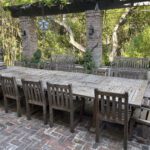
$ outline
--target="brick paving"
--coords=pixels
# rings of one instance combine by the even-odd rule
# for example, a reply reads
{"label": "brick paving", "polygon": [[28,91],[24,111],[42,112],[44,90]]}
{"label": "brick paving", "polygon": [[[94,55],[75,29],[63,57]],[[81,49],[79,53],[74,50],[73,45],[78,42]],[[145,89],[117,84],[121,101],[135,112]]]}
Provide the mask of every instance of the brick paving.
{"label": "brick paving", "polygon": [[[95,143],[95,135],[87,130],[87,125],[91,117],[84,117],[84,120],[80,123],[78,125],[75,130],[75,133],[70,133],[69,128],[67,124],[63,124],[59,121],[55,122],[54,127],[50,129],[49,125],[44,125],[41,118],[41,114],[35,114],[32,116],[32,120],[28,121],[25,115],[19,118],[17,117],[15,112],[12,109],[7,115],[4,111],[3,106],[0,106],[0,150],[122,150],[123,139],[122,134],[123,132],[122,127],[110,124],[104,124],[104,127],[100,135],[100,140],[99,144]],[[128,150],[150,150],[150,130],[148,127],[143,128],[141,125],[137,125],[134,130],[133,134],[128,143]],[[143,139],[142,133],[143,129],[147,131],[147,135]]]}

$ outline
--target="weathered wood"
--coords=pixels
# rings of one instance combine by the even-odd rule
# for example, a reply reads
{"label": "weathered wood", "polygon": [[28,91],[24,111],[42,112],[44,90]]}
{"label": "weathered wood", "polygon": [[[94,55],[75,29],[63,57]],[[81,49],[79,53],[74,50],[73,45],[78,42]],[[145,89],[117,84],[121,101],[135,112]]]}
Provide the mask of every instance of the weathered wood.
{"label": "weathered wood", "polygon": [[126,69],[129,68],[127,69],[131,68],[134,69],[132,68],[139,69],[149,69],[150,67],[150,59],[146,58],[134,58],[120,57],[115,57],[114,61],[111,63],[111,68],[122,68]]}
{"label": "weathered wood", "polygon": [[44,9],[44,15],[54,15],[71,13],[75,13],[84,12],[88,10],[95,10],[96,4],[97,2],[97,8],[101,10],[113,9],[120,8],[124,8],[129,7],[138,6],[140,2],[144,5],[149,5],[141,2],[147,2],[147,0],[124,0],[126,1],[118,0],[103,0],[99,1],[95,0],[89,0],[85,1],[81,0],[74,0],[69,2],[72,2],[67,4],[62,7],[59,3],[56,3],[56,5],[52,5],[51,7],[44,5],[40,5],[39,3],[35,3],[31,5],[25,5],[17,6],[7,7],[4,9],[9,9],[11,12],[13,17],[26,16],[43,16],[42,10]]}
{"label": "weathered wood", "polygon": [[47,107],[46,109],[47,105],[47,102],[45,96],[44,90],[42,84],[42,82],[40,81],[30,81],[22,79],[22,83],[23,89],[25,95],[26,103],[27,115],[27,119],[31,120],[29,119],[31,119],[30,110],[30,104],[35,105],[42,106],[43,108],[43,116],[44,124],[48,123],[47,122]]}
{"label": "weathered wood", "polygon": [[96,142],[99,142],[99,128],[100,122],[104,121],[124,125],[124,149],[127,149],[128,131],[128,122],[130,118],[130,114],[128,110],[129,105],[128,104],[128,93],[120,94],[116,93],[112,93],[100,91],[97,89],[95,89],[95,94],[94,111],[95,109],[93,116],[96,116]]}
{"label": "weathered wood", "polygon": [[8,99],[16,100],[17,106],[17,114],[19,118],[21,115],[21,104],[20,106],[21,97],[19,93],[18,86],[17,88],[17,83],[15,77],[11,77],[1,76],[1,83],[4,99],[5,110],[6,114],[8,111]]}
{"label": "weathered wood", "polygon": [[35,81],[43,80],[43,86],[46,90],[46,82],[49,82],[53,84],[70,84],[71,82],[72,86],[73,94],[76,95],[83,97],[94,98],[94,89],[97,88],[102,91],[114,92],[121,93],[128,92],[129,94],[129,104],[132,105],[137,106],[141,106],[142,101],[143,97],[148,81],[144,80],[139,80],[129,79],[114,77],[101,76],[88,74],[71,72],[57,71],[34,69],[22,67],[18,67],[14,66],[16,67],[8,67],[8,69],[2,70],[0,70],[0,74],[2,75],[9,76],[15,76],[17,80],[17,84],[21,86],[21,78],[28,79]]}
{"label": "weathered wood", "polygon": [[[70,131],[73,132],[74,130],[75,125],[74,116],[75,110],[79,109],[81,113],[83,108],[83,102],[81,101],[77,101],[79,102],[73,100],[72,87],[72,85],[66,85],[52,84],[47,82],[47,90],[49,103],[50,117],[50,125],[52,128],[53,124],[53,111],[54,109],[69,112],[70,114]],[[80,117],[81,119],[82,117],[82,112]]]}
{"label": "weathered wood", "polygon": [[146,58],[133,58],[119,57],[115,57],[114,61],[111,64],[111,66],[109,74],[111,76],[127,78],[136,79],[148,79],[148,70],[150,67],[150,59]]}
{"label": "weathered wood", "polygon": [[25,66],[25,62],[17,61],[15,61],[14,64],[16,66],[20,66],[24,67]]}
{"label": "weathered wood", "polygon": [[44,63],[44,69],[51,70],[56,70],[67,71],[71,72],[69,71],[75,71],[75,58],[69,55],[52,55],[51,60],[48,62]]}
{"label": "weathered wood", "polygon": [[[144,107],[150,108],[150,96],[149,98],[145,98],[144,96],[142,104],[143,108]],[[150,91],[149,90],[149,92],[150,92]]]}
{"label": "weathered wood", "polygon": [[135,109],[135,110],[132,117],[132,121],[135,122],[146,125],[146,126],[150,126],[150,109],[149,109],[142,107],[143,108],[139,108]]}

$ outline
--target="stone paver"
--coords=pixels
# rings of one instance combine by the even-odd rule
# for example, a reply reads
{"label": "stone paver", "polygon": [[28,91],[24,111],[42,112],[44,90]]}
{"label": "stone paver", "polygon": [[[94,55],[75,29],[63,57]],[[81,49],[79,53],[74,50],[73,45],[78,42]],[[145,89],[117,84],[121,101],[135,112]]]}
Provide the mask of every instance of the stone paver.
{"label": "stone paver", "polygon": [[[6,114],[4,110],[3,106],[0,106],[0,150],[122,150],[123,138],[122,134],[123,132],[122,127],[110,124],[106,124],[101,132],[100,136],[100,140],[99,144],[95,143],[95,135],[89,132],[86,127],[91,117],[84,117],[84,119],[76,128],[74,133],[70,133],[68,126],[59,121],[55,123],[53,128],[50,128],[49,125],[44,125],[41,119],[40,114],[35,114],[29,122],[24,114],[21,118],[17,118],[16,113],[12,111]],[[150,134],[143,138],[142,135],[143,130],[142,126],[138,125],[134,130],[133,135],[130,139],[128,143],[128,150],[150,150]],[[150,129],[146,127],[146,131],[150,133]]]}

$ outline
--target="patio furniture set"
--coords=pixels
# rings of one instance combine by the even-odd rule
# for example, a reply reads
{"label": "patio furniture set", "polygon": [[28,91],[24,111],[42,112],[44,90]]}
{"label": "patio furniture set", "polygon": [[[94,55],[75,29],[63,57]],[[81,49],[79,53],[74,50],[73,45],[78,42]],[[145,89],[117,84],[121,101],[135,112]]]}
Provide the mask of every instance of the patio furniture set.
{"label": "patio furniture set", "polygon": [[[52,70],[47,70],[28,68],[18,66],[14,66],[0,71],[1,77],[1,83],[4,99],[5,112],[8,112],[8,105],[7,99],[15,99],[17,102],[17,112],[18,116],[21,116],[21,103],[25,98],[26,105],[26,109],[27,119],[31,119],[31,109],[30,105],[37,105],[43,107],[43,117],[45,125],[47,122],[48,107],[49,109],[49,123],[51,128],[53,125],[54,116],[53,109],[64,111],[70,113],[70,131],[73,132],[77,122],[82,119],[84,108],[84,103],[87,98],[93,99],[93,116],[92,123],[95,127],[96,139],[95,137],[96,142],[99,142],[99,137],[100,125],[102,121],[114,123],[119,124],[124,126],[124,149],[127,149],[128,133],[128,129],[130,129],[130,135],[131,133],[135,122],[141,123],[147,126],[150,126],[150,107],[149,105],[150,97],[146,97],[145,99],[147,103],[141,107],[146,87],[148,86],[148,80],[120,78],[121,77],[102,76],[73,72],[60,71]],[[77,110],[81,111],[77,121],[74,119],[75,111]],[[20,89],[22,89],[22,93]]]}

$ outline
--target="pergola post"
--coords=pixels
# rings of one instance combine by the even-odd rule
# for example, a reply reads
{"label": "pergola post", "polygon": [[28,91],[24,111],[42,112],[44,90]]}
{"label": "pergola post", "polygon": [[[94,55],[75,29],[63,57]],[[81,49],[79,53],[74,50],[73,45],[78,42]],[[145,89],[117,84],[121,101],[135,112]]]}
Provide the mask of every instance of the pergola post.
{"label": "pergola post", "polygon": [[37,49],[37,40],[38,42],[37,35],[35,21],[33,17],[32,18],[30,17],[21,17],[19,18],[20,20],[20,24],[22,32],[22,41],[23,53],[23,57],[26,58],[31,59],[33,55],[33,54]]}
{"label": "pergola post", "polygon": [[102,64],[102,28],[103,18],[102,11],[98,10],[91,10],[93,11],[88,11],[86,12],[87,34],[87,50],[91,50],[92,52],[92,57],[95,64],[96,69],[97,68],[101,66]]}

